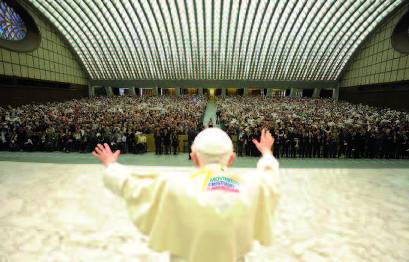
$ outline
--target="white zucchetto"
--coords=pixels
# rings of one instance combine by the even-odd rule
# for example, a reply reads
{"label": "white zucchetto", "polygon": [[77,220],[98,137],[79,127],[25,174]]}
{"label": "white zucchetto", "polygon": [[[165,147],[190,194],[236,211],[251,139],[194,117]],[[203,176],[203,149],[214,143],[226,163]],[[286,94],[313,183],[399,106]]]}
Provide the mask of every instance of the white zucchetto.
{"label": "white zucchetto", "polygon": [[222,155],[233,151],[233,145],[231,140],[229,136],[224,131],[219,128],[206,128],[197,135],[194,141],[192,146],[192,150],[201,153],[212,155]]}

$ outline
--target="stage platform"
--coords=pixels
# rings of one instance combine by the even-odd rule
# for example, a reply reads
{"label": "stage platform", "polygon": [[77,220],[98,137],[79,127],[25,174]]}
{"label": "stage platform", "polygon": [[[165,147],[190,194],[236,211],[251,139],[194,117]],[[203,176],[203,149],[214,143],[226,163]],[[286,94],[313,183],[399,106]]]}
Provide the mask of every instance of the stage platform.
{"label": "stage platform", "polygon": [[[275,242],[271,247],[262,247],[255,245],[254,251],[247,256],[248,261],[407,261],[409,254],[409,160],[327,160],[321,159],[295,160],[281,159],[282,196],[278,207],[274,230]],[[103,167],[88,154],[0,152],[0,261],[168,261],[167,254],[158,254],[148,250],[145,239],[133,226],[129,220],[123,202],[104,188],[101,178]],[[166,172],[176,170],[183,174],[193,170],[186,154],[175,156],[156,156],[152,154],[139,155],[124,155],[121,159],[122,163],[138,165],[138,169]],[[234,168],[253,168],[256,163],[256,158],[239,158]]]}
{"label": "stage platform", "polygon": [[[409,169],[409,160],[363,159],[313,159],[309,158],[303,159],[298,158],[294,159],[288,158],[283,158],[278,160],[280,161],[280,167],[285,168],[349,168],[368,168],[372,169],[381,168],[405,168]],[[99,164],[98,160],[89,153],[74,153],[52,152],[8,152],[0,151],[0,161],[23,162],[67,164]],[[119,161],[124,164],[146,166],[160,166],[183,167],[193,167],[192,163],[188,158],[188,153],[182,153],[175,155],[156,155],[153,153],[147,153],[143,154],[122,154]],[[232,167],[247,168],[252,168],[256,166],[258,158],[254,157],[237,157]]]}

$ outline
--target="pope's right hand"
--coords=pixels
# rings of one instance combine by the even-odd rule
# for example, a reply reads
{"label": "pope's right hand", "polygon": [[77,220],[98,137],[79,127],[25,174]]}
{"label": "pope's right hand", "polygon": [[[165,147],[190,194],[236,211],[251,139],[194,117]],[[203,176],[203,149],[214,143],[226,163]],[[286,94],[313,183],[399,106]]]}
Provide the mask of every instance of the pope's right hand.
{"label": "pope's right hand", "polygon": [[112,163],[116,162],[120,154],[120,150],[117,150],[113,153],[110,148],[108,144],[104,143],[104,145],[98,144],[97,145],[92,153],[92,155],[93,155],[99,159],[105,167],[106,167]]}
{"label": "pope's right hand", "polygon": [[255,139],[252,140],[252,142],[256,145],[257,149],[261,152],[263,156],[268,154],[272,155],[272,153],[271,149],[274,142],[274,139],[269,131],[265,129],[263,129],[261,135],[260,142],[259,142]]}

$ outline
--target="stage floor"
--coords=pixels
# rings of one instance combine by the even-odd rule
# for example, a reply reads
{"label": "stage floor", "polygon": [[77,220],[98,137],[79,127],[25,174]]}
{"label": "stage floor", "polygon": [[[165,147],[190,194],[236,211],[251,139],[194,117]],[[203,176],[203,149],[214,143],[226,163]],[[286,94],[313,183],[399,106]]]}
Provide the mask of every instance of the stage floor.
{"label": "stage floor", "polygon": [[[283,192],[277,212],[274,231],[276,237],[274,245],[270,247],[255,246],[254,252],[250,253],[246,261],[407,261],[409,257],[409,168],[406,161],[366,160],[358,162],[339,160],[309,160],[283,160],[281,172]],[[88,155],[53,153],[55,158],[66,155],[66,162],[46,159],[48,155],[38,153],[23,157],[24,153],[10,153],[0,152],[0,210],[0,261],[167,261],[167,254],[157,254],[146,249],[145,240],[130,223],[123,202],[104,188],[101,178],[102,166],[95,164],[79,164],[89,160]],[[181,165],[174,167],[140,167],[147,170],[191,172],[192,168]],[[124,157],[123,162],[144,162],[148,165],[156,164],[139,157]],[[256,159],[246,159],[248,166],[255,166]],[[164,164],[164,157],[158,157],[157,165]],[[166,161],[170,166],[179,161],[176,156],[173,162]],[[306,168],[288,168],[291,164]],[[81,162],[72,158],[85,158]]]}
{"label": "stage floor", "polygon": [[[382,168],[405,168],[409,169],[409,160],[365,159],[307,159],[302,159],[280,158],[280,167],[287,168],[350,168],[367,168],[371,169]],[[80,164],[99,164],[98,160],[89,153],[74,153],[52,152],[10,152],[0,151],[0,161],[24,162],[45,163]],[[153,166],[163,166],[190,167],[194,164],[188,158],[188,154],[184,153],[173,155],[156,155],[153,153],[146,153],[144,154],[123,154],[120,158],[121,163],[132,165]],[[232,167],[248,168],[252,168],[256,166],[258,158],[254,157],[237,157]]]}

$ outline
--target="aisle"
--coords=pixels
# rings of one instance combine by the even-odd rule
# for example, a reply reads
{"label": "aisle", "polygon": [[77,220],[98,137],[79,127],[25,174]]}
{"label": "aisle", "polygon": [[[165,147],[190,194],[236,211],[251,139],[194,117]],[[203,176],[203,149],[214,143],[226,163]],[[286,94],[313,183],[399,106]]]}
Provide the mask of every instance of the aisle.
{"label": "aisle", "polygon": [[205,115],[203,121],[203,125],[207,127],[207,125],[211,118],[213,119],[213,123],[214,127],[219,127],[219,125],[216,125],[216,108],[217,110],[216,104],[214,100],[209,100],[206,108]]}

